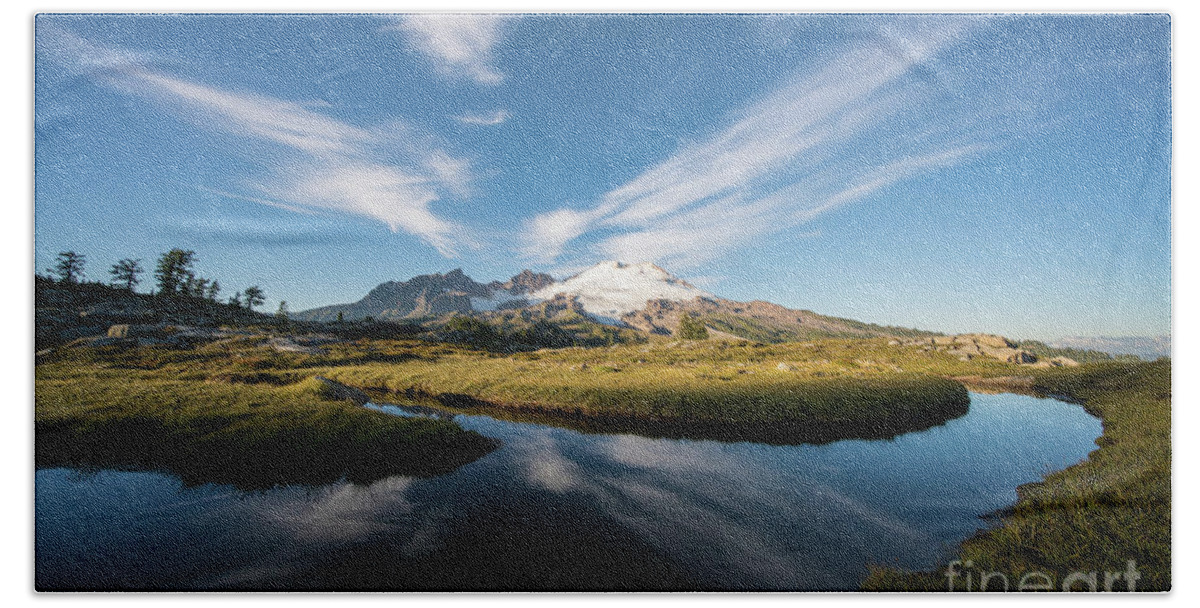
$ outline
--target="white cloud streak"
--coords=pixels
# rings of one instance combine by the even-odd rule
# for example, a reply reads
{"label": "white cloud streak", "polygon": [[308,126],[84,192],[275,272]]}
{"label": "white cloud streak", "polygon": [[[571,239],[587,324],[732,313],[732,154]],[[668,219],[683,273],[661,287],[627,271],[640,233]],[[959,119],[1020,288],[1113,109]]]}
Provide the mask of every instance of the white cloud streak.
{"label": "white cloud streak", "polygon": [[367,131],[344,123],[309,110],[299,104],[256,95],[236,94],[147,71],[136,74],[143,82],[174,96],[180,101],[192,104],[199,110],[214,114],[223,119],[226,130],[237,130],[244,134],[263,138],[313,154],[352,154],[358,145],[370,141],[373,136]]}
{"label": "white cloud streak", "polygon": [[[557,209],[531,218],[524,228],[525,255],[544,262],[562,258],[573,241],[596,234],[593,243],[570,253],[574,256],[634,261],[649,260],[684,268],[697,265],[768,235],[809,221],[823,213],[864,198],[893,183],[941,167],[952,166],[986,149],[985,144],[967,139],[965,129],[953,131],[928,124],[933,118],[912,121],[928,98],[927,89],[904,78],[928,62],[972,24],[970,19],[945,17],[906,19],[904,35],[884,30],[754,104],[709,139],[684,148],[632,180],[608,192],[589,209]],[[884,137],[892,143],[877,145]]]}
{"label": "white cloud streak", "polygon": [[509,113],[505,110],[501,109],[489,114],[467,114],[453,117],[458,121],[465,124],[484,126],[492,126],[504,123],[509,117]]}
{"label": "white cloud streak", "polygon": [[401,122],[374,128],[359,127],[309,109],[300,104],[261,95],[231,92],[187,81],[153,70],[145,63],[146,57],[93,44],[65,30],[38,33],[79,73],[125,93],[151,96],[185,112],[202,126],[234,136],[263,141],[276,146],[265,159],[273,175],[256,183],[259,196],[221,193],[294,211],[320,210],[357,215],[381,221],[394,231],[404,231],[420,238],[447,256],[455,255],[455,242],[467,240],[461,227],[434,214],[429,205],[445,196],[466,194],[471,177],[469,163],[442,150]]}
{"label": "white cloud streak", "polygon": [[252,202],[262,205],[278,208],[306,215],[316,215],[315,211],[309,209],[258,197],[247,196],[216,189],[201,185],[194,186],[199,190],[213,194],[221,197]]}
{"label": "white cloud streak", "polygon": [[468,78],[485,85],[494,85],[503,81],[503,75],[493,64],[493,51],[502,34],[507,16],[480,14],[417,14],[405,16],[395,28],[404,33],[410,44],[428,58],[440,74],[452,78]]}

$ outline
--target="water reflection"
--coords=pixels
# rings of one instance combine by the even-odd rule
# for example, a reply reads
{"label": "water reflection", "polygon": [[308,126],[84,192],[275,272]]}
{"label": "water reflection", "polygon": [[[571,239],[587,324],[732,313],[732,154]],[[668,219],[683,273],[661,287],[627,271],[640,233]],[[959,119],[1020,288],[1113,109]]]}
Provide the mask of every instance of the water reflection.
{"label": "water reflection", "polygon": [[870,563],[926,568],[983,524],[977,517],[1014,502],[1016,486],[1085,458],[1100,432],[1100,422],[1073,405],[1021,396],[973,394],[970,414],[939,427],[885,441],[842,441],[824,445],[780,446],[585,434],[560,428],[473,416],[456,417],[461,426],[501,440],[504,447],[452,474],[432,479],[393,477],[364,487],[342,482],[314,489],[286,488],[244,494],[219,485],[185,489],[171,477],[157,474],[105,471],[86,477],[62,468],[37,472],[37,578],[40,587],[115,588],[480,588],[855,589]]}

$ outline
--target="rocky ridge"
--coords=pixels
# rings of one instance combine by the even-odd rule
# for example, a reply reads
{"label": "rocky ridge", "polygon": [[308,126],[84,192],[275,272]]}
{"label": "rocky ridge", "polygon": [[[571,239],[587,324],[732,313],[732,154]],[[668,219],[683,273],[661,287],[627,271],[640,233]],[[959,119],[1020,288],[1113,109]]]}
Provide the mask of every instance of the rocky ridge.
{"label": "rocky ridge", "polygon": [[909,340],[895,343],[910,346],[918,346],[925,350],[939,351],[954,355],[964,362],[981,357],[987,357],[1010,363],[1026,365],[1033,367],[1072,367],[1080,365],[1074,360],[1063,356],[1041,359],[1031,351],[1019,348],[1016,344],[1006,338],[997,335],[973,333],[947,336],[935,336],[927,338]]}

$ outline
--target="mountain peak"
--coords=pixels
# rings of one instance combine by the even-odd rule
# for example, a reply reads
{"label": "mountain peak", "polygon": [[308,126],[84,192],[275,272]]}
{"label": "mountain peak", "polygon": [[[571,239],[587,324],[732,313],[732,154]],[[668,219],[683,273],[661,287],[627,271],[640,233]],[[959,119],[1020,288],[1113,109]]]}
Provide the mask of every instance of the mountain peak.
{"label": "mountain peak", "polygon": [[647,261],[632,264],[614,260],[607,260],[599,263],[561,282],[544,287],[531,294],[534,298],[549,299],[560,293],[576,296],[585,311],[595,317],[617,323],[622,315],[643,309],[649,300],[690,301],[697,297],[713,298],[712,294],[699,289],[676,277],[660,267]]}
{"label": "mountain peak", "polygon": [[544,273],[536,273],[526,268],[505,283],[501,284],[501,287],[513,293],[520,294],[530,293],[536,291],[554,283],[553,277]]}

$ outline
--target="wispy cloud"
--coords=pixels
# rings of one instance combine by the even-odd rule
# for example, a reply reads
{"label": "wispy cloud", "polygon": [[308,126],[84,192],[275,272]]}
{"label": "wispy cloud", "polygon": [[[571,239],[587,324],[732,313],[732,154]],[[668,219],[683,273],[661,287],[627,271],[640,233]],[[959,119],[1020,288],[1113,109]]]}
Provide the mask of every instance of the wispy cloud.
{"label": "wispy cloud", "polygon": [[237,94],[147,71],[134,73],[138,79],[162,92],[170,93],[179,101],[193,105],[195,109],[221,119],[225,129],[259,137],[312,154],[354,154],[359,146],[372,140],[373,136],[369,131],[355,127],[305,108],[299,104],[253,94]]}
{"label": "wispy cloud", "polygon": [[420,236],[444,254],[452,255],[454,251],[454,234],[458,229],[454,223],[439,218],[429,210],[429,204],[438,198],[437,189],[429,177],[411,174],[394,167],[371,163],[348,162],[337,166],[325,166],[321,170],[306,172],[304,176],[290,183],[292,188],[285,192],[288,198],[309,206],[322,207],[354,213],[383,221],[394,231],[402,230]]}
{"label": "wispy cloud", "polygon": [[492,85],[500,83],[504,76],[493,64],[493,51],[501,37],[507,20],[513,17],[502,15],[472,14],[419,14],[405,16],[394,28],[404,33],[412,46],[426,56],[440,73],[451,78],[468,78],[482,84]]}
{"label": "wispy cloud", "polygon": [[501,124],[509,118],[509,113],[505,110],[501,109],[489,114],[466,114],[453,117],[460,122],[466,124],[489,126]]}
{"label": "wispy cloud", "polygon": [[921,79],[907,79],[971,26],[972,20],[941,16],[935,20],[916,17],[903,21],[904,32],[883,30],[786,85],[731,119],[730,124],[707,140],[689,146],[608,193],[587,209],[556,209],[529,219],[524,234],[525,254],[545,262],[563,257],[572,241],[594,235],[596,239],[571,253],[575,256],[659,261],[677,267],[693,266],[769,234],[807,222],[825,212],[866,197],[895,182],[963,161],[988,147],[964,128],[948,129],[922,109],[931,94]]}
{"label": "wispy cloud", "polygon": [[294,212],[307,215],[316,215],[315,211],[306,208],[259,197],[248,196],[229,192],[201,185],[195,185],[196,189],[216,195],[221,197],[252,202],[262,205],[283,209]]}
{"label": "wispy cloud", "polygon": [[219,191],[223,194],[295,211],[318,209],[362,216],[382,221],[394,231],[404,231],[419,237],[447,256],[454,255],[456,243],[466,239],[461,227],[434,214],[429,205],[445,196],[465,194],[470,180],[470,163],[453,156],[403,122],[371,127],[355,126],[293,102],[263,95],[228,91],[174,77],[153,69],[145,56],[97,45],[65,30],[49,32],[39,32],[39,41],[49,40],[59,59],[67,61],[81,74],[126,93],[153,97],[184,113],[203,127],[273,145],[272,153],[261,160],[267,173],[253,180],[254,196]]}

